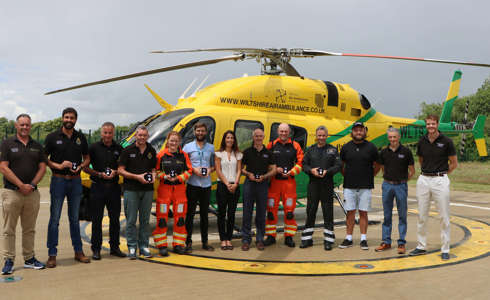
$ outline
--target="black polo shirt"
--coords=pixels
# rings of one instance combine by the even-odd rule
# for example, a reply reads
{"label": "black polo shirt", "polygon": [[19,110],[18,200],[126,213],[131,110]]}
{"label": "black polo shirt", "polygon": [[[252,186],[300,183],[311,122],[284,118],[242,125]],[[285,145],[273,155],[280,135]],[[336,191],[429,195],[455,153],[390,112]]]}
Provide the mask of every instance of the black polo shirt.
{"label": "black polo shirt", "polygon": [[[82,162],[82,158],[84,155],[88,155],[88,144],[84,134],[74,129],[71,138],[64,134],[61,128],[58,130],[51,133],[46,137],[45,144],[45,152],[51,161],[57,163],[61,163],[65,161],[76,162],[79,166]],[[52,172],[56,174],[67,175],[73,175],[69,167],[62,170],[52,169]]]}
{"label": "black polo shirt", "polygon": [[390,181],[404,181],[408,180],[408,166],[414,165],[414,161],[413,156],[410,150],[406,147],[400,144],[398,148],[394,151],[388,146],[382,149],[378,159],[378,163],[384,166],[384,172],[383,179]]}
{"label": "black polo shirt", "polygon": [[[139,149],[134,142],[133,144],[124,149],[121,154],[119,158],[119,166],[124,166],[126,171],[135,174],[141,174],[151,172],[151,170],[156,168],[156,152],[150,143],[146,143],[146,148],[143,154],[141,154]],[[137,180],[129,179],[124,177],[124,190],[141,191],[149,191],[153,190],[153,184],[143,184]]]}
{"label": "black polo shirt", "polygon": [[[0,161],[7,161],[9,164],[9,169],[25,184],[31,183],[39,169],[39,163],[46,162],[46,159],[43,148],[39,143],[35,141],[30,137],[26,146],[15,136],[4,140],[0,146]],[[17,189],[16,185],[8,181],[4,175],[3,179],[5,188],[13,189]]]}
{"label": "black polo shirt", "polygon": [[[107,146],[101,141],[99,141],[90,145],[89,150],[90,161],[93,169],[98,172],[105,172],[105,169],[108,167],[116,171],[118,167],[118,160],[123,150],[122,146],[118,144],[113,140],[111,145]],[[97,182],[112,182],[117,183],[120,176],[116,176],[112,179],[108,180],[92,175],[90,177],[92,181]]]}
{"label": "black polo shirt", "polygon": [[456,151],[454,145],[451,139],[445,136],[440,132],[439,135],[433,143],[430,142],[427,135],[421,137],[417,145],[417,155],[423,158],[421,169],[422,173],[428,173],[447,172],[449,169],[449,165],[448,161],[450,156],[456,156]]}
{"label": "black polo shirt", "polygon": [[269,165],[273,165],[274,163],[273,157],[271,152],[264,145],[261,151],[257,151],[255,147],[252,146],[248,148],[243,152],[242,164],[246,167],[246,171],[255,174],[261,175],[265,175],[268,171]]}
{"label": "black polo shirt", "polygon": [[373,165],[378,157],[378,151],[375,145],[368,141],[364,140],[361,144],[357,144],[352,141],[345,144],[342,148],[339,156],[344,163],[344,170],[345,170],[343,187],[353,189],[374,189],[374,170]]}

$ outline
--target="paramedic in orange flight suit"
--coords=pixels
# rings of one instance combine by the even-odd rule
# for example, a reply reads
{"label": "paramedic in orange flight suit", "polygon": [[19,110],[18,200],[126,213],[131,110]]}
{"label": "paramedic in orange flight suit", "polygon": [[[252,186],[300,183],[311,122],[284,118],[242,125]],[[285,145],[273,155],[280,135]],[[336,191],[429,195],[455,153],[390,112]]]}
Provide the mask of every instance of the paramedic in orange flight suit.
{"label": "paramedic in orange flight suit", "polygon": [[279,201],[281,198],[284,209],[284,228],[285,244],[289,247],[296,247],[293,238],[297,230],[297,224],[294,217],[294,210],[296,206],[296,184],[294,176],[299,174],[302,169],[303,152],[300,146],[296,141],[292,141],[289,136],[290,132],[289,124],[283,123],[278,126],[278,138],[268,144],[267,148],[272,152],[273,158],[276,165],[276,176],[272,178],[268,194],[266,228],[265,228],[267,237],[264,243],[268,247],[276,242],[276,227],[278,216],[278,211]]}
{"label": "paramedic in orange flight suit", "polygon": [[172,204],[174,221],[173,230],[173,240],[172,244],[174,252],[178,254],[183,254],[186,236],[185,222],[185,218],[187,210],[187,203],[185,183],[192,173],[192,166],[188,155],[180,149],[181,137],[178,132],[172,131],[167,136],[167,143],[164,149],[158,153],[156,170],[160,181],[156,203],[156,208],[157,224],[153,234],[155,244],[158,249],[161,256],[168,256],[167,243],[168,213],[170,204]]}

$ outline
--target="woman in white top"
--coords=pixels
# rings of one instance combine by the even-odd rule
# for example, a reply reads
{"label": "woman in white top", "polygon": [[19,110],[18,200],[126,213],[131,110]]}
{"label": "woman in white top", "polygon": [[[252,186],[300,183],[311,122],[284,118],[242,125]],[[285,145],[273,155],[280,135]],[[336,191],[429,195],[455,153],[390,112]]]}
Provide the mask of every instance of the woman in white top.
{"label": "woman in white top", "polygon": [[218,183],[216,195],[218,206],[218,227],[221,243],[221,250],[232,250],[233,246],[231,242],[234,227],[236,207],[240,193],[239,188],[239,183],[241,168],[242,153],[239,151],[235,134],[233,131],[229,130],[224,133],[219,151],[215,152],[215,165],[218,178]]}

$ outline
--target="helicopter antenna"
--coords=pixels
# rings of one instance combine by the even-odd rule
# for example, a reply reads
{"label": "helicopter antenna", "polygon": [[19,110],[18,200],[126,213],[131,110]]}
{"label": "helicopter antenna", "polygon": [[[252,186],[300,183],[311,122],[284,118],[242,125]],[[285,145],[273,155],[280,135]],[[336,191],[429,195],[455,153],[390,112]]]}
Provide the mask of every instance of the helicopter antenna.
{"label": "helicopter antenna", "polygon": [[186,93],[188,92],[195,82],[196,82],[197,78],[194,78],[194,79],[190,84],[184,91],[180,97],[178,98],[181,99],[185,98]]}
{"label": "helicopter antenna", "polygon": [[209,77],[209,73],[203,80],[193,93],[190,97],[194,97],[195,95],[206,81]]}

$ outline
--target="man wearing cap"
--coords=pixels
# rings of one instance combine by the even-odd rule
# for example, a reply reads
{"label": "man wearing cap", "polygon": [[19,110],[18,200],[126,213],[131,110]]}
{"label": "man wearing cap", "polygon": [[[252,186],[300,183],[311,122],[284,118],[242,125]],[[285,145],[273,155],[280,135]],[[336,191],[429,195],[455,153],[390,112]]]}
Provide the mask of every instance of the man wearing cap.
{"label": "man wearing cap", "polygon": [[387,250],[391,248],[391,241],[393,200],[396,199],[396,203],[398,215],[398,225],[399,237],[397,250],[399,254],[405,254],[405,246],[406,242],[405,238],[407,230],[407,194],[408,190],[407,181],[415,174],[414,162],[412,152],[407,148],[400,144],[400,133],[398,129],[391,127],[387,129],[387,136],[390,143],[388,146],[382,149],[379,155],[378,162],[379,167],[383,169],[382,198],[384,214],[384,220],[382,226],[382,243],[374,250],[378,252]]}
{"label": "man wearing cap", "polygon": [[16,119],[15,126],[17,131],[16,136],[4,140],[0,146],[0,172],[3,176],[4,188],[1,192],[1,202],[3,210],[3,227],[2,236],[4,240],[2,250],[5,262],[2,271],[2,275],[12,274],[15,257],[15,243],[17,222],[20,216],[22,229],[22,247],[24,259],[24,268],[44,269],[45,265],[37,260],[34,255],[34,249],[35,227],[40,205],[40,194],[37,189],[37,185],[44,175],[46,168],[46,160],[42,146],[30,137],[31,119],[28,114],[20,114]]}
{"label": "man wearing cap", "polygon": [[48,237],[47,244],[49,257],[46,265],[49,269],[56,267],[56,261],[58,241],[59,225],[64,199],[66,196],[68,205],[68,213],[70,228],[70,234],[75,254],[75,260],[84,263],[89,263],[90,259],[84,255],[80,233],[79,218],[79,211],[82,189],[80,174],[81,169],[87,166],[90,162],[88,154],[88,145],[84,134],[74,129],[77,119],[77,111],[70,107],[63,110],[62,115],[62,128],[48,135],[45,141],[45,150],[48,157],[48,165],[52,171],[50,190],[51,197],[50,216],[48,227]]}
{"label": "man wearing cap", "polygon": [[[146,258],[151,258],[152,255],[149,249],[149,241],[150,233],[149,222],[152,205],[154,185],[153,185],[156,174],[156,152],[152,145],[147,142],[148,136],[148,129],[143,125],[139,125],[135,132],[135,137],[136,141],[131,145],[124,149],[119,158],[119,162],[118,173],[124,177],[124,209],[127,221],[126,231],[128,250],[128,257],[132,260],[136,260],[136,249],[139,248],[139,253]],[[139,218],[139,230],[137,231],[136,223]]]}
{"label": "man wearing cap", "polygon": [[92,224],[91,246],[93,253],[92,259],[97,260],[101,260],[102,234],[102,221],[104,214],[104,207],[107,207],[109,219],[110,255],[121,257],[127,256],[119,250],[119,243],[120,223],[119,221],[121,209],[121,189],[119,185],[119,176],[117,172],[117,161],[123,150],[121,146],[113,140],[115,127],[113,123],[109,122],[105,122],[101,127],[101,140],[90,145],[89,152],[91,167],[87,167],[83,170],[89,174],[92,182],[89,207]]}
{"label": "man wearing cap", "polygon": [[410,252],[410,255],[420,255],[426,253],[427,243],[427,222],[431,199],[437,203],[441,220],[441,256],[442,260],[449,260],[450,240],[450,182],[448,175],[456,168],[458,163],[455,148],[451,139],[445,136],[438,130],[439,118],[433,115],[428,115],[425,120],[426,124],[427,134],[421,137],[417,145],[417,154],[421,168],[421,173],[417,181],[416,193],[418,204],[419,216],[417,230],[418,245],[414,250]]}
{"label": "man wearing cap", "polygon": [[344,145],[341,150],[340,157],[342,161],[342,173],[344,176],[344,198],[347,215],[346,223],[347,227],[346,232],[346,237],[338,248],[347,248],[353,246],[352,236],[355,220],[356,209],[358,210],[360,219],[359,223],[361,236],[360,248],[364,250],[368,250],[367,236],[368,218],[368,212],[371,208],[371,191],[374,187],[375,163],[378,157],[378,152],[376,146],[372,143],[366,140],[367,129],[362,122],[354,122],[351,134],[352,140]]}

